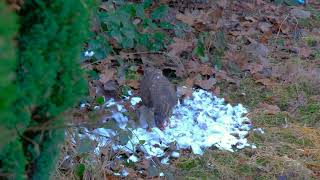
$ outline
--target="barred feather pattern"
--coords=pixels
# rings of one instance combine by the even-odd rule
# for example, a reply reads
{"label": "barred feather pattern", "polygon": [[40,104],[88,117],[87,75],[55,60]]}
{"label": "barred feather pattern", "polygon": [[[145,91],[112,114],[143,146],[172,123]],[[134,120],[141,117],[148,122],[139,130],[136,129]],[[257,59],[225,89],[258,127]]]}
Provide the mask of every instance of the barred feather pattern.
{"label": "barred feather pattern", "polygon": [[169,119],[172,112],[172,108],[177,104],[178,100],[174,86],[171,83],[162,73],[161,70],[151,67],[147,67],[144,71],[144,75],[141,81],[141,86],[140,88],[142,101],[144,105],[150,108],[153,108],[155,116],[155,123],[158,127],[162,129],[164,125]]}

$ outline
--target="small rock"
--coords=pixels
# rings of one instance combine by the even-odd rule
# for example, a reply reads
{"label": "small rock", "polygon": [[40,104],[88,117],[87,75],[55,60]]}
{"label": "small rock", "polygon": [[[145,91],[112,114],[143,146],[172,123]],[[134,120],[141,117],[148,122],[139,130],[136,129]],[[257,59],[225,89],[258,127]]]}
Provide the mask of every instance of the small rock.
{"label": "small rock", "polygon": [[266,22],[260,22],[258,25],[258,29],[262,31],[263,32],[267,32],[271,30],[269,29],[273,26],[272,25]]}
{"label": "small rock", "polygon": [[253,56],[257,57],[261,56],[259,57],[267,57],[269,54],[270,50],[265,45],[261,43],[254,42],[252,43],[248,46],[248,52],[252,54]]}
{"label": "small rock", "polygon": [[299,9],[292,9],[290,12],[292,16],[294,16],[301,19],[305,19],[310,18],[311,14],[311,12]]}

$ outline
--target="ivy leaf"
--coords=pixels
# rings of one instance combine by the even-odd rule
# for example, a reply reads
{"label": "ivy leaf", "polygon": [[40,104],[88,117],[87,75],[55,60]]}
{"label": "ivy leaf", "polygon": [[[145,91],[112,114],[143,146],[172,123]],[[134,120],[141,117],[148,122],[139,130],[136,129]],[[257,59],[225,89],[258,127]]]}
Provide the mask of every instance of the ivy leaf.
{"label": "ivy leaf", "polygon": [[105,103],[105,98],[102,96],[101,96],[96,99],[96,103],[101,105]]}
{"label": "ivy leaf", "polygon": [[97,71],[93,70],[89,70],[85,72],[88,74],[89,78],[89,79],[94,80],[98,80],[99,78],[99,73],[98,75]]}
{"label": "ivy leaf", "polygon": [[171,30],[174,29],[174,26],[171,24],[167,22],[160,22],[159,25],[159,27],[167,30]]}
{"label": "ivy leaf", "polygon": [[143,24],[143,28],[147,28],[156,29],[157,27],[158,26],[154,23],[153,23],[151,19],[145,18],[144,20],[143,18],[142,26]]}
{"label": "ivy leaf", "polygon": [[167,13],[168,11],[168,6],[163,4],[159,6],[160,7],[155,8],[151,14],[151,18],[155,20],[163,18]]}
{"label": "ivy leaf", "polygon": [[135,8],[136,16],[142,19],[145,18],[145,14],[143,5],[141,4],[136,4]]}
{"label": "ivy leaf", "polygon": [[193,53],[198,57],[204,57],[205,55],[205,48],[203,43],[199,41],[198,41],[197,45],[194,50]]}
{"label": "ivy leaf", "polygon": [[281,5],[282,4],[284,0],[276,0],[273,2],[277,5]]}
{"label": "ivy leaf", "polygon": [[85,165],[82,163],[81,163],[77,165],[74,172],[75,172],[75,175],[80,179],[82,179],[85,171]]}
{"label": "ivy leaf", "polygon": [[143,4],[142,2],[143,6],[144,10],[145,9],[151,6],[153,1],[154,0],[143,0]]}
{"label": "ivy leaf", "polygon": [[124,38],[123,39],[121,43],[122,47],[125,48],[133,48],[134,46],[134,40],[131,38],[126,37]]}
{"label": "ivy leaf", "polygon": [[147,34],[139,34],[139,36],[137,38],[137,43],[141,45],[145,45],[148,44],[149,40],[149,35]]}
{"label": "ivy leaf", "polygon": [[94,52],[94,56],[92,56],[96,59],[102,59],[106,57],[111,51],[112,50],[110,46],[103,40],[103,37],[97,36],[96,39],[93,39],[88,42],[88,49],[93,51]]}
{"label": "ivy leaf", "polygon": [[118,43],[119,41],[119,43],[123,41],[123,37],[120,30],[119,29],[117,30],[111,30],[109,34],[111,35],[109,36],[117,40]]}
{"label": "ivy leaf", "polygon": [[155,34],[154,32],[154,38],[156,41],[163,42],[165,37],[165,34],[160,32],[156,32]]}
{"label": "ivy leaf", "polygon": [[127,4],[122,6],[118,9],[117,10],[117,11],[120,15],[121,14],[122,17],[131,18],[129,17],[134,17],[136,15],[135,8],[133,4]]}
{"label": "ivy leaf", "polygon": [[137,34],[135,29],[134,26],[130,26],[129,24],[127,25],[126,25],[120,30],[122,34],[128,38],[135,39]]}

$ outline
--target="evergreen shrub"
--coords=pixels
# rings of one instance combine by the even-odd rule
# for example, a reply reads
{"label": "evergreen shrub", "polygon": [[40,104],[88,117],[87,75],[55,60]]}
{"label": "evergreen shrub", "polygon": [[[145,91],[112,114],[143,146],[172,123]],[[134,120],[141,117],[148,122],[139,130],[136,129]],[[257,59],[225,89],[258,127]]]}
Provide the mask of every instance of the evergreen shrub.
{"label": "evergreen shrub", "polygon": [[[0,101],[1,118],[0,127],[0,136],[7,134],[5,141],[1,139],[0,154],[0,174],[8,179],[49,179],[58,157],[60,151],[59,147],[64,138],[64,130],[52,127],[62,126],[64,120],[61,114],[74,105],[86,91],[85,83],[79,63],[79,58],[81,47],[87,36],[90,11],[93,5],[92,0],[24,0],[24,4],[18,14],[20,22],[20,27],[17,38],[18,45],[17,56],[17,63],[15,64],[15,56],[13,45],[13,40],[16,30],[14,15],[0,2],[0,18],[7,21],[0,21],[0,49],[6,53],[0,53]],[[10,84],[11,74],[16,74],[15,82]]]}

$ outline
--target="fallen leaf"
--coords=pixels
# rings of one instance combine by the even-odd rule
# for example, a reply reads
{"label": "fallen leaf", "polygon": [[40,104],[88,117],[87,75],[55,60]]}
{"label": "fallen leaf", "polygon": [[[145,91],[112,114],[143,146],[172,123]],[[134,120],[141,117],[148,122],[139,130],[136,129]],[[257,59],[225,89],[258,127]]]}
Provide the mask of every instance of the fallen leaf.
{"label": "fallen leaf", "polygon": [[216,95],[220,95],[221,91],[220,86],[219,88],[218,86],[214,88],[213,93]]}
{"label": "fallen leaf", "polygon": [[229,52],[225,53],[224,59],[223,64],[224,62],[224,66],[228,66],[231,62],[235,64],[239,68],[242,70],[246,70],[248,65],[248,59],[246,54],[242,52],[231,51],[227,51]]}
{"label": "fallen leaf", "polygon": [[188,73],[196,73],[200,72],[200,70],[201,64],[199,62],[192,60],[191,60],[187,62],[185,66],[186,66],[186,69]]}
{"label": "fallen leaf", "polygon": [[271,105],[263,102],[264,103],[260,103],[259,106],[259,110],[263,112],[264,113],[271,115],[274,115],[282,111],[280,109],[279,107],[275,105]]}
{"label": "fallen leaf", "polygon": [[303,57],[303,58],[307,58],[310,57],[310,56],[312,52],[310,49],[311,48],[303,47],[302,47],[299,52],[299,55]]}
{"label": "fallen leaf", "polygon": [[115,69],[106,69],[108,70],[103,70],[105,71],[101,72],[99,78],[100,76],[100,82],[104,83],[103,84],[111,80],[114,80],[114,78],[116,71]]}
{"label": "fallen leaf", "polygon": [[282,33],[287,34],[290,32],[291,28],[291,26],[286,23],[284,23],[280,26],[279,27]]}
{"label": "fallen leaf", "polygon": [[272,36],[273,34],[271,29],[270,31],[264,32],[265,33],[261,36],[260,41],[262,43],[267,44],[269,40]]}
{"label": "fallen leaf", "polygon": [[196,20],[191,14],[186,14],[188,15],[180,13],[179,13],[176,15],[176,19],[177,19],[191,26],[193,26],[195,24]]}
{"label": "fallen leaf", "polygon": [[209,79],[205,80],[202,79],[200,75],[198,76],[197,76],[195,80],[195,84],[206,90],[208,90],[212,88],[216,83],[217,82],[215,78],[211,77]]}
{"label": "fallen leaf", "polygon": [[218,81],[220,81],[224,80],[230,83],[233,83],[238,85],[239,87],[239,82],[240,84],[239,80],[229,77],[225,71],[221,70],[216,72],[215,71],[215,76]]}
{"label": "fallen leaf", "polygon": [[275,85],[275,84],[277,84],[268,78],[264,78],[266,79],[261,79],[254,81],[257,83],[262,83],[260,84],[264,85],[268,87],[271,87]]}
{"label": "fallen leaf", "polygon": [[264,33],[269,32],[271,27],[273,26],[269,23],[265,22],[260,22],[258,25],[258,29]]}
{"label": "fallen leaf", "polygon": [[189,97],[191,96],[193,91],[192,87],[186,86],[180,86],[178,87],[177,88],[177,93],[178,97]]}
{"label": "fallen leaf", "polygon": [[311,96],[310,99],[317,102],[320,102],[320,95],[313,95],[315,96]]}
{"label": "fallen leaf", "polygon": [[211,76],[214,72],[214,68],[206,64],[202,64],[199,69],[202,76],[203,75],[207,75]]}
{"label": "fallen leaf", "polygon": [[248,70],[251,70],[249,71],[253,74],[258,73],[258,72],[263,70],[264,66],[263,68],[263,65],[255,63],[252,63],[247,66]]}
{"label": "fallen leaf", "polygon": [[169,55],[175,56],[179,57],[182,52],[185,51],[186,51],[193,47],[193,43],[182,39],[176,38],[174,38],[174,43],[173,43],[168,47],[169,49]]}
{"label": "fallen leaf", "polygon": [[134,89],[138,89],[140,85],[140,81],[138,80],[129,80],[126,82],[128,83],[126,84]]}
{"label": "fallen leaf", "polygon": [[247,48],[247,51],[256,57],[262,56],[260,57],[266,57],[268,56],[270,51],[269,52],[268,46],[267,48],[264,44],[256,42],[252,42]]}
{"label": "fallen leaf", "polygon": [[228,1],[226,0],[220,0],[216,3],[220,6],[218,7],[225,8],[227,7],[227,5]]}
{"label": "fallen leaf", "polygon": [[193,87],[195,79],[191,77],[188,77],[185,81],[186,86],[191,87]]}
{"label": "fallen leaf", "polygon": [[212,9],[209,11],[202,11],[204,10],[196,11],[191,12],[193,13],[187,12],[183,13],[185,14],[179,13],[176,15],[176,19],[177,19],[191,26],[192,26],[199,31],[207,31],[211,29],[214,29],[214,27],[222,15],[222,9],[220,8],[214,8],[216,9]]}

